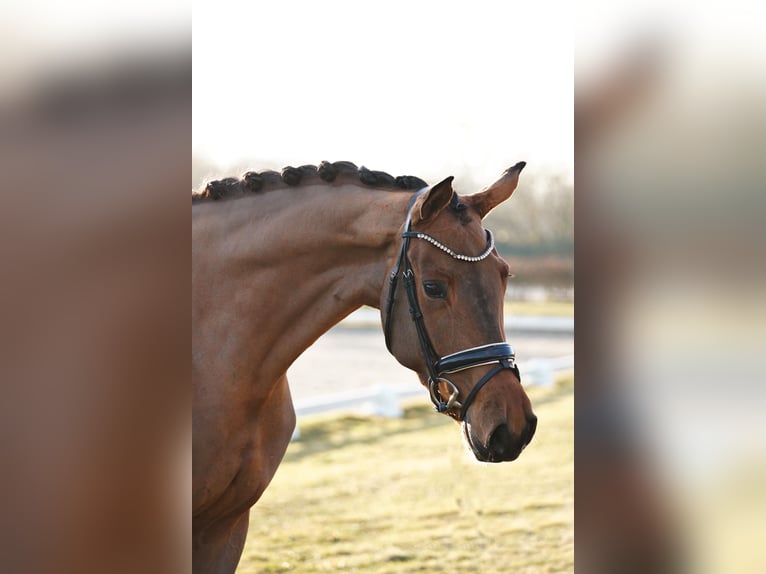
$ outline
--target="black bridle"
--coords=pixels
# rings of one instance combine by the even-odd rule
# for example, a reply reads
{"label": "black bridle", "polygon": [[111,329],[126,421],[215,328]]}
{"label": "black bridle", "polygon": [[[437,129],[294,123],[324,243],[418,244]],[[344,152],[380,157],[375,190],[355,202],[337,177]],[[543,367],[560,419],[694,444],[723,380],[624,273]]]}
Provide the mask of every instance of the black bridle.
{"label": "black bridle", "polygon": [[[520,374],[515,362],[515,356],[512,346],[505,342],[492,343],[471,348],[441,357],[435,350],[426,329],[422,312],[418,302],[416,278],[408,254],[410,239],[414,238],[426,240],[447,253],[456,259],[468,262],[478,262],[487,257],[494,249],[494,242],[491,232],[487,230],[487,247],[481,255],[473,257],[457,254],[433,238],[425,234],[412,231],[412,211],[418,197],[428,191],[428,187],[418,191],[411,199],[405,224],[400,251],[395,266],[390,275],[389,286],[384,318],[384,331],[387,348],[391,353],[391,320],[399,278],[401,274],[409,302],[410,315],[414,323],[428,372],[428,388],[436,412],[444,413],[460,409],[459,420],[465,420],[468,409],[481,388],[493,377],[504,369],[510,369],[520,381]],[[442,376],[468,369],[496,363],[495,367],[489,370],[476,384],[462,403],[458,401],[460,391],[451,381]],[[442,398],[438,385],[443,382],[449,387],[450,395],[446,401]]]}

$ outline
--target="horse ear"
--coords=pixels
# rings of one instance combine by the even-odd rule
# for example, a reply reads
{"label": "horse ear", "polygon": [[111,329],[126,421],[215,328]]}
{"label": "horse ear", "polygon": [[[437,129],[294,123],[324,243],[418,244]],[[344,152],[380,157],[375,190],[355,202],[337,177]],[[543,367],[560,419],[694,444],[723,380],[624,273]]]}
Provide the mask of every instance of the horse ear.
{"label": "horse ear", "polygon": [[440,182],[434,185],[422,196],[417,201],[414,212],[418,214],[420,221],[426,221],[432,219],[445,208],[449,205],[453,194],[452,184],[453,176],[449,176]]}
{"label": "horse ear", "polygon": [[478,211],[482,219],[494,208],[501,203],[509,198],[517,187],[519,175],[527,163],[522,161],[505,171],[501,178],[480,192],[464,198],[472,204]]}

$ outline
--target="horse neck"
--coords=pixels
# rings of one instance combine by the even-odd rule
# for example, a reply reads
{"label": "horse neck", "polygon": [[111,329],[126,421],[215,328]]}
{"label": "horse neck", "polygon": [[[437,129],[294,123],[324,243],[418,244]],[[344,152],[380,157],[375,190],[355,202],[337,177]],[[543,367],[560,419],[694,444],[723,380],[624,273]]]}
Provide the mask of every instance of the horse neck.
{"label": "horse neck", "polygon": [[353,310],[363,305],[378,307],[380,295],[395,250],[399,231],[405,216],[409,194],[349,186],[309,186],[265,193],[259,196],[225,202],[209,207],[208,221],[199,226],[206,237],[218,237],[217,248],[207,250],[218,258],[214,268],[216,287],[226,289],[228,293],[217,293],[228,307],[231,319],[251,331],[240,338],[244,341],[257,341],[259,359],[272,366],[277,375],[284,370],[316,339]]}

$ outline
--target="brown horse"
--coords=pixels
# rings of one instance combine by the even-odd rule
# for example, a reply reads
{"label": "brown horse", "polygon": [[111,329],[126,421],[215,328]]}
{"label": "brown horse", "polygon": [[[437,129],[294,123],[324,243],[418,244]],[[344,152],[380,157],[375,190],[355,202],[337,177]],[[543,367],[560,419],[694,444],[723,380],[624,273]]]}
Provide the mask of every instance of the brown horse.
{"label": "brown horse", "polygon": [[482,217],[513,193],[524,165],[521,161],[481,193],[461,197],[452,191],[452,176],[431,187],[411,176],[395,178],[345,162],[323,163],[318,167],[285,168],[282,172],[247,173],[241,180],[231,178],[209,184],[203,193],[193,194],[192,335],[193,405],[193,560],[196,573],[233,573],[244,545],[250,508],[265,490],[282,459],[294,429],[295,415],[285,373],[294,360],[323,333],[361,305],[379,307],[389,349],[399,362],[416,372],[429,391],[437,410],[457,420],[477,460],[492,462],[514,460],[531,440],[537,424],[529,400],[521,386],[511,346],[504,342],[503,298],[510,267],[495,251],[491,232],[482,227]]}

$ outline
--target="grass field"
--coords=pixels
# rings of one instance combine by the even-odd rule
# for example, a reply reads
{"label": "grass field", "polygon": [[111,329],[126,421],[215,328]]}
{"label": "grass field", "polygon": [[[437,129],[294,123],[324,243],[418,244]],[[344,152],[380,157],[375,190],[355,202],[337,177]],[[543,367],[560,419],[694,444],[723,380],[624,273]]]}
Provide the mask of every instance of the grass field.
{"label": "grass field", "polygon": [[301,439],[292,443],[272,484],[252,511],[249,536],[237,573],[298,572],[302,573],[339,572],[379,573],[419,572],[454,573],[493,573],[572,572],[573,561],[573,380],[570,376],[553,387],[528,389],[540,422],[534,440],[517,461],[497,465],[479,464],[464,448],[458,426],[446,417],[436,415],[423,401],[406,409],[405,418],[393,420],[343,416],[300,422]]}

